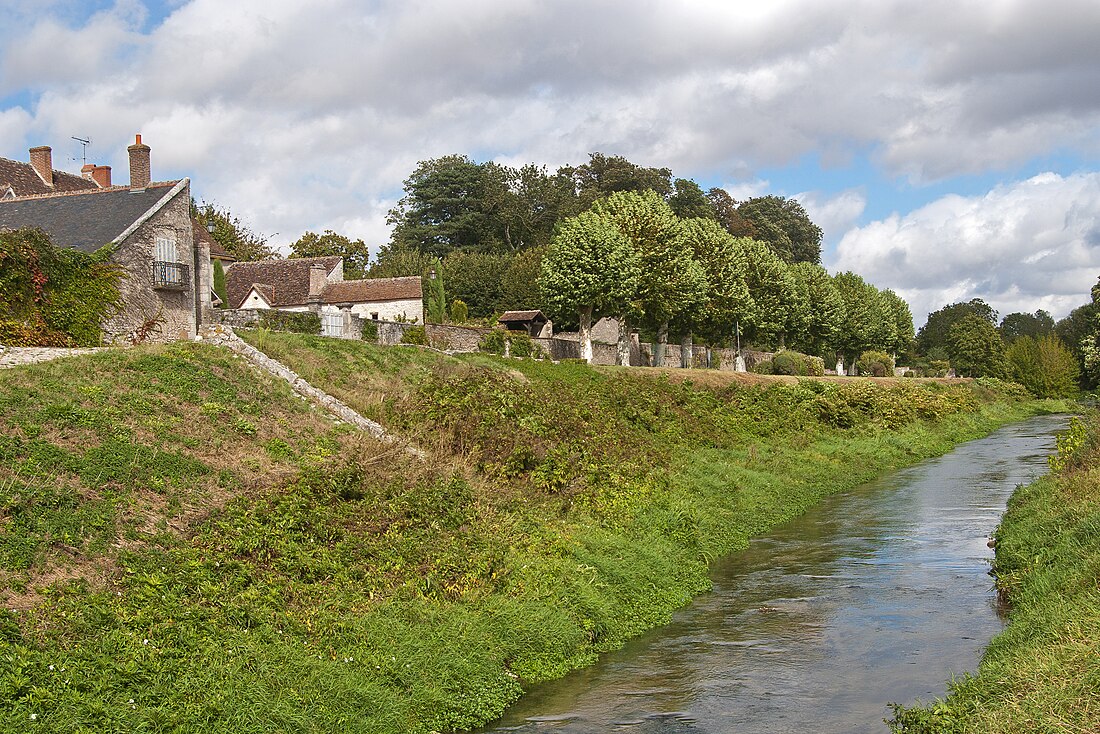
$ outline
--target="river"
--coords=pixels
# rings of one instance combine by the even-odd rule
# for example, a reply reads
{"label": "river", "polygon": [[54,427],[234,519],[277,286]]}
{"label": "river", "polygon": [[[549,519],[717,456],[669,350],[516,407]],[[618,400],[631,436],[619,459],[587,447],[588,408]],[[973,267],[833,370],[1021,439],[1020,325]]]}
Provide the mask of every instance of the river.
{"label": "river", "polygon": [[498,722],[482,732],[631,732],[637,734],[886,732],[889,702],[910,703],[944,695],[948,678],[975,669],[983,648],[1004,625],[988,571],[992,553],[986,544],[1013,490],[1046,472],[1046,457],[1054,448],[1053,433],[1066,425],[1064,416],[1038,418],[1003,428],[988,437],[959,446],[949,454],[891,474],[875,482],[829,498],[802,517],[777,528],[713,567],[714,589],[675,614],[673,621],[561,680],[536,686]]}

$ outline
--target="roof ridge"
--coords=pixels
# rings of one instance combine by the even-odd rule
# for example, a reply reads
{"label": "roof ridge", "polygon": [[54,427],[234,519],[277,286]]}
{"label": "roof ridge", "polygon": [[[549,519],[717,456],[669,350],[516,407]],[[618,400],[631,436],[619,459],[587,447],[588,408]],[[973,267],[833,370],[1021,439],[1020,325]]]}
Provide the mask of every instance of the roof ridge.
{"label": "roof ridge", "polygon": [[[120,185],[103,188],[77,190],[73,191],[55,191],[39,194],[20,195],[12,199],[2,200],[10,202],[74,196],[89,195],[122,191],[138,191],[129,186]],[[159,188],[178,185],[183,178],[179,180],[149,183],[145,188]]]}

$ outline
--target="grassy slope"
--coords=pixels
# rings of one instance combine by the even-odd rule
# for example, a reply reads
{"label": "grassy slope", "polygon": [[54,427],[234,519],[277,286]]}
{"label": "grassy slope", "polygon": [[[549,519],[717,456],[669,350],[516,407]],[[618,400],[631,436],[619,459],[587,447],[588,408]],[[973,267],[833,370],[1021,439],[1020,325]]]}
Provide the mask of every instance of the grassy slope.
{"label": "grassy slope", "polygon": [[442,355],[289,335],[252,335],[262,348],[370,416],[407,435],[433,454],[424,464],[340,428],[305,408],[283,387],[210,347],[187,345],[113,352],[0,373],[0,571],[7,586],[0,621],[0,727],[4,731],[426,731],[470,727],[493,717],[522,692],[521,683],[555,677],[657,624],[708,584],[705,563],[831,493],[1035,411],[1036,405],[1000,400],[981,387],[808,383],[751,389],[734,383],[702,387],[632,371]]}
{"label": "grassy slope", "polygon": [[898,711],[894,731],[935,734],[1042,732],[1100,732],[1100,482],[1100,429],[1093,415],[1087,432],[1082,424],[1060,441],[1060,457],[1066,461],[1055,473],[1017,490],[996,533],[997,547],[994,567],[999,587],[1012,604],[1009,627],[988,646],[977,674],[954,682],[948,699],[924,707]]}

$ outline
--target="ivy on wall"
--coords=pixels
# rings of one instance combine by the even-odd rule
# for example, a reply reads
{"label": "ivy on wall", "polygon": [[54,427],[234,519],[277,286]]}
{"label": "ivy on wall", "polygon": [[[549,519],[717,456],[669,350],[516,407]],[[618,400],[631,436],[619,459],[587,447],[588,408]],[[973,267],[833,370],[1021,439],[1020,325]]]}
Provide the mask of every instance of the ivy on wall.
{"label": "ivy on wall", "polygon": [[91,254],[54,246],[43,231],[33,228],[0,231],[0,342],[12,346],[95,346],[101,344],[103,324],[121,308],[119,283],[124,274],[118,265],[109,261],[112,249],[104,247]]}

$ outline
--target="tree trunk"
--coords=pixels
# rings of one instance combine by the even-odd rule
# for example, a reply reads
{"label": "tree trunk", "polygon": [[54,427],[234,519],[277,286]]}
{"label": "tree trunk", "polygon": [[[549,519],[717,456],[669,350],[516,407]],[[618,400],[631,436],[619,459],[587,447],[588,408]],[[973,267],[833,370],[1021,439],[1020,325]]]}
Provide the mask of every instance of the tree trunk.
{"label": "tree trunk", "polygon": [[780,331],[778,335],[778,350],[780,351],[785,349],[785,332]]}
{"label": "tree trunk", "polygon": [[579,312],[579,320],[580,342],[581,356],[587,363],[591,364],[593,360],[593,352],[591,332],[592,326],[592,307],[587,307]]}
{"label": "tree trunk", "polygon": [[693,355],[693,334],[689,331],[684,333],[681,340],[681,367],[686,369],[692,367]]}
{"label": "tree trunk", "polygon": [[656,341],[654,345],[653,366],[658,367],[663,367],[664,365],[667,348],[669,325],[667,321],[659,325],[657,332]]}
{"label": "tree trunk", "polygon": [[616,364],[624,366],[630,366],[630,333],[628,317],[622,314],[618,319],[619,327],[618,332],[617,355]]}

